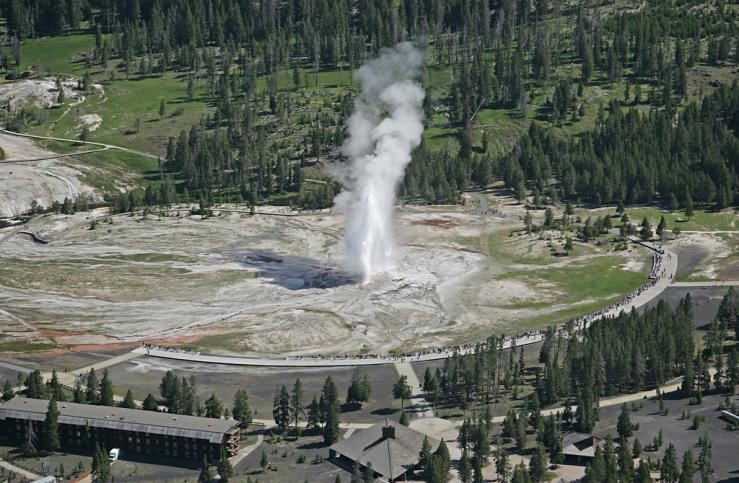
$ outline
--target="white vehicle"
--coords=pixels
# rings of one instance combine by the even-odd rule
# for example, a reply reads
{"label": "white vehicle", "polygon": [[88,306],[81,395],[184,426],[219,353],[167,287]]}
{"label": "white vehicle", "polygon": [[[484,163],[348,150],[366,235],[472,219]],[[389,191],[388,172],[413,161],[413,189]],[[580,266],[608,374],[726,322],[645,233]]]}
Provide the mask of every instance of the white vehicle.
{"label": "white vehicle", "polygon": [[119,459],[120,455],[120,449],[118,448],[114,448],[110,450],[109,455],[109,459],[112,463],[113,462]]}

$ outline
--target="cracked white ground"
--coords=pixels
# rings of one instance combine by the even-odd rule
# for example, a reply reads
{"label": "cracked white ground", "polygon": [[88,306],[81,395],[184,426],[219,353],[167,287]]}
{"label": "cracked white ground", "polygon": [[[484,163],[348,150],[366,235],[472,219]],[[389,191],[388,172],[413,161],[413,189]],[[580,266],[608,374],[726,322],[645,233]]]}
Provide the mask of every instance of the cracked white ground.
{"label": "cracked white ground", "polygon": [[[30,337],[65,345],[150,340],[183,342],[207,335],[219,352],[301,354],[404,350],[463,342],[502,330],[511,333],[517,321],[559,310],[557,288],[494,277],[505,271],[500,264],[462,241],[520,228],[521,221],[479,215],[468,207],[406,207],[398,209],[397,226],[398,252],[396,270],[375,277],[365,286],[341,269],[344,250],[341,234],[342,218],[325,213],[282,216],[227,213],[201,221],[198,217],[114,216],[112,224],[102,222],[90,231],[90,214],[41,216],[21,226],[0,230],[0,321],[6,341]],[[644,254],[612,254],[628,270],[643,271]],[[51,241],[48,245],[36,244],[20,231],[30,231]],[[552,261],[553,266],[576,263],[593,254]],[[540,241],[530,245],[541,249],[547,242]],[[548,302],[527,308],[526,302]]]}

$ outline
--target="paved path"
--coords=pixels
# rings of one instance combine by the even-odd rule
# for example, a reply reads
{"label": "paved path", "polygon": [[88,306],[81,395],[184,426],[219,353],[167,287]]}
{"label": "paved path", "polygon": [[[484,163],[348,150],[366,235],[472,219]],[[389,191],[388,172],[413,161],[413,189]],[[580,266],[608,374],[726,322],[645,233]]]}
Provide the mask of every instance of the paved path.
{"label": "paved path", "polygon": [[412,410],[407,410],[410,408],[405,408],[408,413],[417,417],[434,417],[433,407],[423,396],[422,391],[422,387],[412,365],[408,362],[395,362],[394,366],[399,376],[406,376],[407,382],[411,389],[412,396],[409,402],[412,402]]}
{"label": "paved path", "polygon": [[[87,373],[94,368],[96,372],[100,371],[105,368],[120,364],[129,360],[139,357],[139,354],[132,352],[128,352],[121,355],[75,370],[67,372],[57,372],[58,378],[63,385],[68,387],[73,388],[78,377]],[[51,373],[42,374],[46,379],[50,379]]]}
{"label": "paved path", "polygon": [[24,374],[30,374],[34,370],[29,368],[17,365],[9,362],[1,361],[0,362],[0,367],[4,367]]}
{"label": "paved path", "polygon": [[739,286],[739,281],[735,280],[728,281],[726,280],[719,281],[708,281],[686,282],[674,282],[670,285],[673,287],[696,287],[700,288],[721,287]]}
{"label": "paved path", "polygon": [[232,467],[234,467],[255,450],[263,443],[264,439],[262,432],[259,432],[257,435],[256,441],[252,444],[243,448],[235,455],[229,458],[229,462],[231,463]]}
{"label": "paved path", "polygon": [[[443,360],[455,354],[464,355],[475,352],[475,344],[470,344],[465,346],[453,348],[440,348],[419,354],[403,356],[387,356],[383,355],[354,357],[348,356],[335,356],[317,357],[313,356],[276,358],[262,357],[239,357],[210,355],[172,349],[171,350],[152,347],[140,347],[132,351],[140,355],[195,362],[232,365],[279,367],[343,367],[403,363],[421,361]],[[661,294],[671,283],[677,270],[678,260],[677,254],[661,248],[664,252],[661,265],[657,269],[658,276],[655,283],[637,293],[631,295],[629,299],[623,303],[604,309],[581,320],[579,326],[588,326],[599,318],[616,316],[623,311],[627,312],[643,306]],[[503,343],[503,349],[510,348],[514,343],[518,347],[543,341],[544,331],[533,331],[520,335],[506,338]],[[641,245],[655,251],[661,250],[657,244],[634,239]]]}
{"label": "paved path", "polygon": [[40,476],[23,469],[16,466],[0,458],[0,467],[4,468],[4,469],[13,473],[18,474],[27,479],[31,481],[37,480],[43,477]]}

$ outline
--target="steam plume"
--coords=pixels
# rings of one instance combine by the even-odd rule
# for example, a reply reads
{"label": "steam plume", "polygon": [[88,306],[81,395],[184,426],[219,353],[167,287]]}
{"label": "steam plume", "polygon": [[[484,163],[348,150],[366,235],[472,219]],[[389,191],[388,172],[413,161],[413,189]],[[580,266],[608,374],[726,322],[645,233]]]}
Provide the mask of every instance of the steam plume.
{"label": "steam plume", "polygon": [[345,214],[345,241],[350,269],[361,273],[365,282],[374,273],[383,271],[391,267],[395,245],[393,233],[393,213],[397,188],[411,159],[411,152],[421,141],[423,131],[422,108],[424,92],[418,82],[425,55],[408,41],[382,51],[380,56],[361,67],[357,74],[362,87],[361,92],[355,102],[355,110],[347,123],[349,135],[342,152],[349,158],[349,163],[334,173],[345,189],[334,200],[336,210]]}

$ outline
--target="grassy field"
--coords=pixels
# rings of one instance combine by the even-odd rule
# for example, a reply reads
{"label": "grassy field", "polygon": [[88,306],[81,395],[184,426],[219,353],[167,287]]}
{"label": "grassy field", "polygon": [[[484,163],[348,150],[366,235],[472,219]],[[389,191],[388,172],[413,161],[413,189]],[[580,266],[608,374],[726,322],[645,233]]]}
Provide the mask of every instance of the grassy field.
{"label": "grassy field", "polygon": [[[133,148],[155,155],[164,157],[168,138],[179,134],[181,129],[187,129],[207,111],[207,104],[199,89],[197,98],[191,102],[186,102],[186,84],[175,74],[169,73],[162,77],[157,76],[140,79],[109,81],[103,83],[104,94],[94,94],[87,98],[83,104],[68,108],[72,111],[66,113],[60,109],[57,116],[51,115],[49,123],[34,128],[31,132],[67,138],[78,138],[83,126],[80,116],[87,115],[99,115],[102,119],[102,124],[89,134],[88,140]],[[161,100],[165,100],[165,114],[163,118],[158,115]]]}
{"label": "grassy field", "polygon": [[[198,81],[195,100],[187,102],[185,98],[187,76],[183,73],[169,72],[162,76],[157,75],[141,78],[135,73],[126,81],[122,72],[118,72],[118,80],[113,83],[98,64],[88,65],[85,59],[87,52],[95,47],[95,37],[88,34],[71,34],[65,36],[24,41],[22,66],[25,70],[33,66],[41,74],[67,74],[80,77],[89,70],[94,81],[103,84],[105,95],[92,95],[83,103],[67,110],[60,109],[49,113],[49,121],[33,129],[35,133],[77,138],[82,128],[79,116],[93,113],[102,117],[102,125],[89,136],[91,140],[120,145],[160,156],[164,155],[167,139],[188,128],[211,110],[205,95],[203,81]],[[473,141],[479,149],[485,132],[489,142],[488,155],[495,157],[507,154],[533,120],[548,121],[549,112],[547,102],[551,97],[558,78],[579,78],[579,64],[572,59],[562,58],[550,80],[541,86],[527,85],[528,103],[525,114],[519,106],[499,106],[479,110],[474,118]],[[358,87],[353,78],[356,73],[345,66],[324,69],[315,77],[311,68],[305,65],[299,69],[299,87],[295,85],[292,68],[281,70],[277,75],[277,86],[283,95],[289,95],[299,105],[290,111],[312,115],[336,103],[347,90]],[[427,73],[436,112],[423,137],[431,150],[454,153],[458,150],[457,129],[448,124],[448,97],[454,76],[448,64],[428,65]],[[613,99],[623,99],[626,85],[624,81],[610,83],[599,70],[586,86],[577,101],[585,113],[576,120],[568,119],[553,125],[555,132],[563,137],[570,137],[593,127],[598,109]],[[262,122],[271,123],[270,129],[279,128],[286,147],[301,145],[307,128],[303,123],[307,119],[275,119],[261,114]],[[728,70],[700,65],[688,72],[693,93],[710,88],[714,80],[726,80]],[[267,91],[272,81],[271,77],[263,75],[256,78],[257,91]],[[167,113],[160,119],[159,104],[164,99]],[[109,68],[114,69],[120,60],[110,59]],[[435,55],[432,45],[428,53],[432,63]]]}
{"label": "grassy field", "polygon": [[[630,222],[636,225],[640,224],[643,218],[647,217],[654,230],[663,215],[669,231],[678,226],[682,231],[734,231],[739,229],[737,222],[739,217],[733,208],[723,210],[719,212],[715,211],[695,210],[692,217],[688,218],[683,210],[674,211],[666,210],[655,207],[626,208]],[[617,215],[615,208],[602,208],[598,209],[576,208],[574,216],[585,220],[588,216],[595,218],[606,215],[613,216]],[[615,227],[620,225],[620,215],[612,220]]]}
{"label": "grassy field", "polygon": [[[518,230],[510,232],[501,231],[479,237],[471,237],[461,238],[459,242],[474,249],[486,254],[498,262],[507,265],[512,263],[526,265],[545,266],[558,261],[552,254],[551,250],[540,250],[540,239],[526,236],[517,236]],[[592,245],[583,244],[577,246],[572,253],[577,256],[596,253]],[[565,240],[552,239],[551,243],[551,249],[560,249]]]}
{"label": "grassy field", "polygon": [[634,223],[640,223],[642,219],[646,216],[655,228],[661,216],[664,216],[669,229],[679,226],[682,231],[732,231],[737,229],[736,223],[738,219],[737,214],[733,209],[727,209],[719,212],[711,211],[696,210],[692,217],[687,217],[683,211],[673,212],[660,210],[656,208],[647,207],[649,208],[635,208],[626,210],[633,224]]}
{"label": "grassy field", "polygon": [[81,34],[74,34],[65,36],[36,39],[25,41],[22,46],[22,54],[21,70],[32,69],[43,74],[71,74],[77,76],[82,76],[87,69],[83,54],[89,49],[95,49],[95,35]]}
{"label": "grassy field", "polygon": [[[515,330],[520,331],[540,328],[560,323],[597,310],[617,301],[647,281],[645,273],[626,270],[622,267],[623,259],[606,256],[596,256],[571,265],[554,269],[534,269],[514,271],[503,274],[500,278],[521,281],[535,287],[539,286],[541,290],[558,293],[557,304],[566,307],[548,314],[528,318],[515,323]],[[509,308],[522,308],[541,309],[552,303],[523,302]]]}
{"label": "grassy field", "polygon": [[42,351],[50,350],[56,347],[53,343],[33,342],[22,340],[12,341],[0,343],[0,353],[22,353]]}

